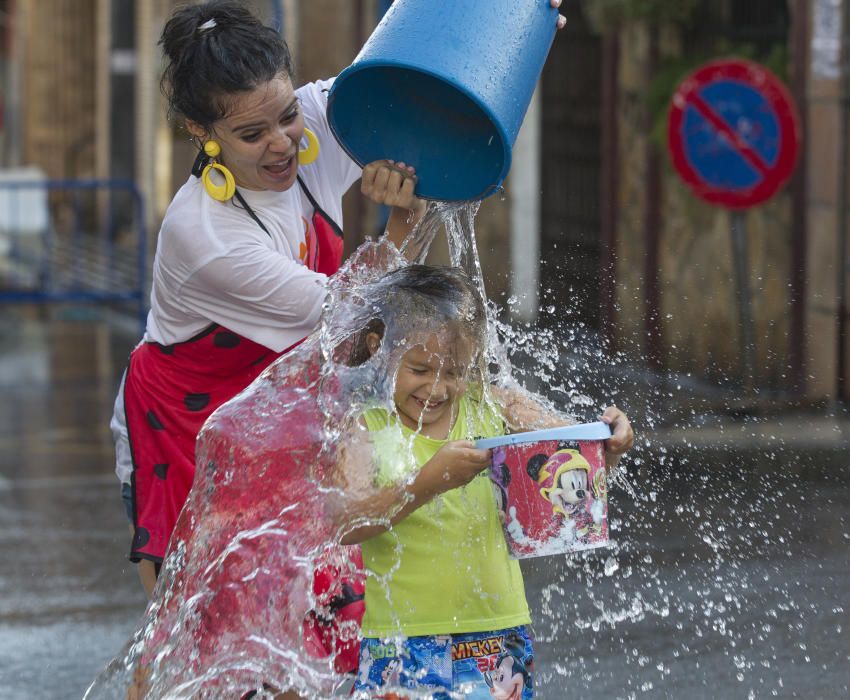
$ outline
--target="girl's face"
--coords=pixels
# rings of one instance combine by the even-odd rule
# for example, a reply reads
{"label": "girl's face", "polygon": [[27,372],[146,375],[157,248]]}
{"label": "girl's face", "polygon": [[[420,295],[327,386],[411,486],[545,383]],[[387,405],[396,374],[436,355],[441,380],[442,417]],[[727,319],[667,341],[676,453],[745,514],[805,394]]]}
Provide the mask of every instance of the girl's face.
{"label": "girl's face", "polygon": [[446,439],[453,425],[458,400],[466,390],[466,381],[472,353],[470,343],[459,338],[443,339],[432,333],[423,343],[416,345],[404,353],[397,374],[394,395],[394,400],[402,423],[410,429],[418,430],[421,422],[421,430],[424,435],[436,439]]}
{"label": "girl's face", "polygon": [[233,173],[237,186],[251,190],[268,190],[280,192],[287,190],[295,183],[297,174],[297,153],[304,131],[304,120],[290,78],[282,75],[234,98],[230,104],[227,115],[213,124],[212,133],[207,134],[196,123],[186,123],[189,132],[202,139],[213,138],[221,145],[220,161]]}

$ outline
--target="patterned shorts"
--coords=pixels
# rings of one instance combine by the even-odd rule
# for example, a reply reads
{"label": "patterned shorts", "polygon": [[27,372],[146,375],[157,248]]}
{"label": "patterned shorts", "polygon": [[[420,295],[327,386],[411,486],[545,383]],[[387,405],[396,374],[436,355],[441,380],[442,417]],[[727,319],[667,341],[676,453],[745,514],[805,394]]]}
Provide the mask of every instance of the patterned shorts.
{"label": "patterned shorts", "polygon": [[429,692],[434,700],[461,698],[468,700],[528,700],[532,699],[533,652],[531,639],[525,627],[516,627],[498,631],[388,639],[365,638],[361,641],[359,667],[352,696],[359,699],[376,698],[406,698],[404,690],[415,690],[418,698]]}

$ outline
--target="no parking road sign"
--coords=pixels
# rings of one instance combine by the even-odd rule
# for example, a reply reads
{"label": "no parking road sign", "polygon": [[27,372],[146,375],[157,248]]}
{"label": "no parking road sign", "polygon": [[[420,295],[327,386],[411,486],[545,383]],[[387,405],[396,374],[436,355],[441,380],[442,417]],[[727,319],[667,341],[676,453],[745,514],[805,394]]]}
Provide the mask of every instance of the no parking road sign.
{"label": "no parking road sign", "polygon": [[745,60],[721,60],[706,64],[687,77],[679,86],[673,96],[668,119],[668,143],[675,168],[696,195],[708,202],[734,209],[746,209],[769,199],[788,180],[795,166],[800,142],[799,123],[792,99],[782,82],[763,66]]}

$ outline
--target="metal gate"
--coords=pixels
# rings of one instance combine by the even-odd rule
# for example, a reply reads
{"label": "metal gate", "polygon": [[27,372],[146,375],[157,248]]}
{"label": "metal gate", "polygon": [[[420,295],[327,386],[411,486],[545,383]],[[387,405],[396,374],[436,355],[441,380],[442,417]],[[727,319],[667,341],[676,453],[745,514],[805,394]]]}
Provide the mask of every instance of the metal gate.
{"label": "metal gate", "polygon": [[0,177],[0,303],[107,303],[127,307],[144,328],[147,292],[146,230],[144,200],[133,182],[121,180],[46,180],[35,170],[23,170],[9,177]]}

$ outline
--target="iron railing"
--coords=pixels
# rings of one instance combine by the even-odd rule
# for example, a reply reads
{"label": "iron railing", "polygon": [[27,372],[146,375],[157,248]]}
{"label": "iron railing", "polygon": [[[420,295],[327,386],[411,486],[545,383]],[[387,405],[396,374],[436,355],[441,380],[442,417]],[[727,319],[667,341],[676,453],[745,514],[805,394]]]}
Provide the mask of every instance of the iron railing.
{"label": "iron railing", "polygon": [[144,199],[135,184],[129,180],[109,179],[71,180],[23,179],[6,181],[0,179],[0,303],[107,303],[129,307],[144,328],[147,294],[147,249]]}

